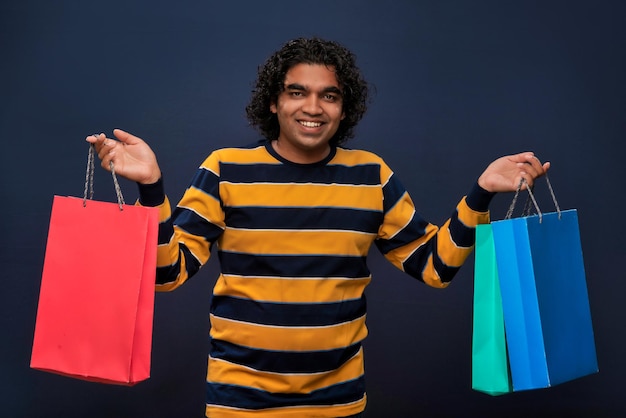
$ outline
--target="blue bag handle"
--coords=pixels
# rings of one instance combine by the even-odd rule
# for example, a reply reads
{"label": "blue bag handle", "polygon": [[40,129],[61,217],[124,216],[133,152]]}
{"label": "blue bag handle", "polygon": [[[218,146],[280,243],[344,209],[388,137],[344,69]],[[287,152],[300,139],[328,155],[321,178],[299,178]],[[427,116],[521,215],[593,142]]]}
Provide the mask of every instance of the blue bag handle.
{"label": "blue bag handle", "polygon": [[[518,186],[516,192],[509,208],[505,217],[506,220],[511,218],[520,192],[523,185],[526,184],[526,189],[539,217],[539,223],[543,222],[542,221],[542,213],[533,194],[532,189],[528,183],[525,178],[522,177]],[[561,220],[561,211],[547,173],[546,172],[545,178],[553,201],[555,205],[556,210],[558,214],[558,219]],[[527,216],[530,208],[527,200],[524,211],[523,216]]]}

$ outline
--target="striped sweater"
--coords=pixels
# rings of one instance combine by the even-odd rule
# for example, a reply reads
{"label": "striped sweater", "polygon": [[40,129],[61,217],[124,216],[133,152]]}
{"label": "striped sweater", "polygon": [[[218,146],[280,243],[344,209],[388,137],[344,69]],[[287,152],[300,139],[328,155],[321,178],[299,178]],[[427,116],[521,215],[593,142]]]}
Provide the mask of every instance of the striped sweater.
{"label": "striped sweater", "polygon": [[162,197],[158,256],[157,291],[170,291],[181,285],[209,260],[212,245],[216,244],[222,270],[213,291],[210,313],[211,345],[208,362],[206,414],[212,418],[245,417],[337,417],[358,413],[364,409],[366,400],[361,342],[367,335],[364,290],[372,278],[365,261],[372,242],[393,265],[431,286],[445,288],[473,249],[475,224],[488,222],[488,193],[477,187],[459,203],[451,218],[440,228],[427,222],[417,214],[413,202],[400,182],[380,157],[365,151],[334,148],[324,161],[308,165],[290,163],[276,154],[268,140],[251,147],[222,149],[214,152],[203,162],[174,212],[170,212],[169,200]]}

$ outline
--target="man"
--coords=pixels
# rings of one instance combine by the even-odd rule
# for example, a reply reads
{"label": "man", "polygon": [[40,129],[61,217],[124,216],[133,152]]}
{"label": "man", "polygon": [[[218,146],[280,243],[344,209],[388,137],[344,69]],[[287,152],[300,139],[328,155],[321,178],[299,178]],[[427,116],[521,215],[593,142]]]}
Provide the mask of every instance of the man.
{"label": "man", "polygon": [[247,111],[250,121],[266,138],[253,146],[216,150],[204,161],[173,214],[166,198],[156,157],[144,141],[124,131],[114,130],[116,141],[102,134],[86,138],[95,146],[105,169],[112,160],[117,173],[140,184],[140,204],[160,207],[161,215],[158,255],[157,290],[168,291],[180,286],[208,260],[214,242],[222,270],[214,289],[211,306],[211,346],[208,363],[206,414],[211,417],[336,417],[359,416],[366,405],[361,341],[366,337],[364,290],[371,278],[364,260],[373,242],[392,264],[431,286],[446,287],[474,246],[474,225],[489,222],[488,205],[494,193],[514,191],[523,177],[531,184],[549,168],[528,152],[501,158],[490,164],[447,222],[440,229],[421,218],[401,183],[380,157],[366,151],[345,149],[341,146],[366,111],[367,89],[351,52],[336,43],[315,39],[297,39],[286,44],[260,67],[256,87]]}

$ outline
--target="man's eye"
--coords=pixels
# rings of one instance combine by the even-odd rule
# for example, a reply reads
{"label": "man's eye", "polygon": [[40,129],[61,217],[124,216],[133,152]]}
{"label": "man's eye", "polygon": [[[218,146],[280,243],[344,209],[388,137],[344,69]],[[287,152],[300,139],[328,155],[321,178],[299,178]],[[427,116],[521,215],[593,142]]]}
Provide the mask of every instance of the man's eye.
{"label": "man's eye", "polygon": [[290,94],[292,97],[299,97],[303,96],[303,93],[298,91],[294,91],[290,92]]}
{"label": "man's eye", "polygon": [[336,96],[332,94],[327,94],[323,96],[324,100],[331,102],[335,102],[337,100],[337,96]]}

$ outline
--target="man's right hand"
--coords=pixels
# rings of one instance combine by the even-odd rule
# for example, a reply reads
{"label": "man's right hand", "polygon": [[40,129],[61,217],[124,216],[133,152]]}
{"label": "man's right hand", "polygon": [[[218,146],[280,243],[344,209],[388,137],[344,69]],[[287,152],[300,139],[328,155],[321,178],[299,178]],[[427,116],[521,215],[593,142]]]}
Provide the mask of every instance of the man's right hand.
{"label": "man's right hand", "polygon": [[157,182],[161,176],[161,172],[155,154],[144,140],[120,129],[116,129],[112,132],[117,139],[107,138],[105,134],[92,135],[87,137],[86,141],[94,145],[100,159],[102,167],[110,172],[110,161],[114,164],[115,173],[129,180],[144,184],[151,184]]}

